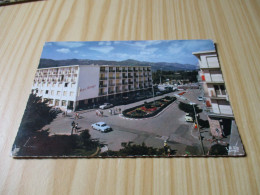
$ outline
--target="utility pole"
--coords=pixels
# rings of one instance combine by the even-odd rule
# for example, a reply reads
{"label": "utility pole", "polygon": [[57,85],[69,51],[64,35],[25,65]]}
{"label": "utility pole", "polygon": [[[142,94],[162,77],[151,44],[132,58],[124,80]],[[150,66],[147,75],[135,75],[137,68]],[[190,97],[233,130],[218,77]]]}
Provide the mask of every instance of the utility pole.
{"label": "utility pole", "polygon": [[205,154],[203,143],[201,136],[200,128],[198,122],[197,116],[196,112],[195,107],[194,105],[196,104],[191,102],[190,105],[192,105],[194,110],[195,118],[198,130],[199,134],[199,138],[201,145],[203,153],[204,156]]}
{"label": "utility pole", "polygon": [[161,85],[161,80],[162,72],[162,68],[160,68],[160,83]]}

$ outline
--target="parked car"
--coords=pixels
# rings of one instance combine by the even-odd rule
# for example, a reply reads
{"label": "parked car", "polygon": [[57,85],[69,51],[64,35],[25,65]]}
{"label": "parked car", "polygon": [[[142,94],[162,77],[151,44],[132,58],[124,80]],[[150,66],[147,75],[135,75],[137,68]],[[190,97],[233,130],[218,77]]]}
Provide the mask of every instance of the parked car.
{"label": "parked car", "polygon": [[185,117],[185,121],[188,122],[193,122],[193,117],[188,114],[190,113],[186,113]]}
{"label": "parked car", "polygon": [[198,101],[203,101],[203,97],[200,96],[196,99],[198,99]]}
{"label": "parked car", "polygon": [[93,124],[92,123],[91,127],[96,130],[103,132],[111,131],[113,129],[104,122],[98,122]]}
{"label": "parked car", "polygon": [[108,103],[104,103],[104,104],[98,107],[101,109],[105,109],[113,107],[113,104]]}

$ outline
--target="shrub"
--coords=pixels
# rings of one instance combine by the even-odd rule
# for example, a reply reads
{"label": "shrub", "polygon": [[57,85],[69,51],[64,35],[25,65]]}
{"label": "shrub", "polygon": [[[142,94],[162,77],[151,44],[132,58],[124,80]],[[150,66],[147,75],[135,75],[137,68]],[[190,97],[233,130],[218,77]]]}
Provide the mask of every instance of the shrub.
{"label": "shrub", "polygon": [[209,122],[210,121],[206,120],[198,119],[198,122],[201,127],[209,128],[210,127]]}

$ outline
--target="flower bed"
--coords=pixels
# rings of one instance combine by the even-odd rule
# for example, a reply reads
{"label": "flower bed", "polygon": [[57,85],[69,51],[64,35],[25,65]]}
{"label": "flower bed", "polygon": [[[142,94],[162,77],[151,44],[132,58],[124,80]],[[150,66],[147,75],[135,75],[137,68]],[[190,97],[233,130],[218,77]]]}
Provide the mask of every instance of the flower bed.
{"label": "flower bed", "polygon": [[187,92],[182,92],[177,95],[182,95],[186,93]]}
{"label": "flower bed", "polygon": [[129,109],[124,110],[123,113],[124,116],[130,118],[146,118],[154,116],[161,111],[170,104],[176,100],[176,97],[173,97],[167,96],[163,98],[155,101],[156,102],[144,102],[146,103]]}

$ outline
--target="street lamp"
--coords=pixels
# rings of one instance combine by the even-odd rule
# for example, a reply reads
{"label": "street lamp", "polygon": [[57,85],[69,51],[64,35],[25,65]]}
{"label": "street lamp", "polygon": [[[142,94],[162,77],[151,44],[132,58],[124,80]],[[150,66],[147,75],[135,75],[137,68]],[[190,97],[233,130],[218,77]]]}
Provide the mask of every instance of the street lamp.
{"label": "street lamp", "polygon": [[205,154],[203,143],[201,136],[201,134],[200,129],[197,117],[197,113],[196,112],[194,104],[195,106],[196,104],[192,102],[190,102],[190,105],[192,105],[194,110],[195,118],[198,130],[199,134],[199,138],[201,145],[203,153],[204,156]]}
{"label": "street lamp", "polygon": [[154,86],[152,82],[152,90],[153,94],[154,106],[155,104],[155,99],[154,90]]}

